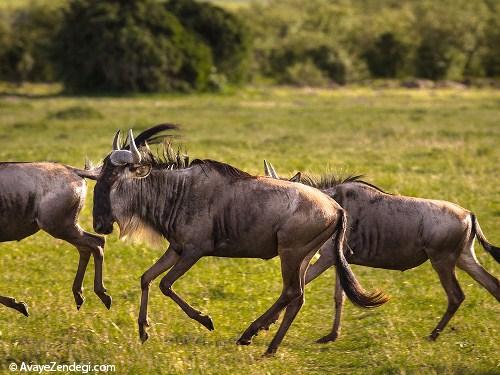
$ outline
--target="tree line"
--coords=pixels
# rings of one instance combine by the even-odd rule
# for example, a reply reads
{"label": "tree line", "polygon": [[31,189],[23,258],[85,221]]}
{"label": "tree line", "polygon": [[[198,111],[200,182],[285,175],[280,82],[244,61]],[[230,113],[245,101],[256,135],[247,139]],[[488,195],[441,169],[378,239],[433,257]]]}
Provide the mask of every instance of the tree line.
{"label": "tree line", "polygon": [[414,77],[435,80],[466,80],[484,77],[500,78],[500,2],[495,0],[307,0],[254,1],[232,12],[210,3],[191,0],[70,0],[55,3],[38,0],[19,8],[0,11],[0,80],[16,82],[30,81],[39,82],[61,81],[69,92],[154,92],[218,90],[228,84],[235,85],[262,80],[272,83],[320,86],[348,83],[377,78],[405,79]]}

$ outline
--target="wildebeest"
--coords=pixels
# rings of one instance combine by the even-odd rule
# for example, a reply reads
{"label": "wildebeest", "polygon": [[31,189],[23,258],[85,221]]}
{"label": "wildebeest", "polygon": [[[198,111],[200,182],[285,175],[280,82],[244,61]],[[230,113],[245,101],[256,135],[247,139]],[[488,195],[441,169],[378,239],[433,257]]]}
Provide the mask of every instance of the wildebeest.
{"label": "wildebeest", "polygon": [[[349,263],[371,267],[403,271],[420,265],[429,259],[439,278],[448,298],[448,307],[443,317],[429,336],[430,340],[435,340],[462,303],[465,297],[455,276],[455,265],[466,272],[500,301],[500,285],[499,280],[486,271],[478,261],[475,255],[473,243],[476,237],[485,250],[500,263],[500,249],[489,243],[482,232],[475,214],[455,204],[446,201],[417,198],[389,194],[355,176],[342,180],[332,175],[319,178],[303,177],[300,172],[291,179],[318,188],[334,199],[346,210],[349,224],[347,230],[345,256]],[[320,258],[308,269],[305,280],[306,284],[314,279],[335,263],[335,253],[329,241],[320,250]],[[335,318],[332,332],[317,341],[322,342],[334,341],[338,337],[344,296],[338,277],[335,284]],[[265,172],[269,177],[279,178],[273,166],[265,161]]]}
{"label": "wildebeest", "polygon": [[[93,254],[95,266],[94,291],[109,310],[111,304],[111,297],[107,294],[102,280],[103,250],[105,242],[103,237],[84,231],[77,223],[79,213],[84,203],[86,188],[85,178],[95,179],[98,173],[98,169],[89,169],[83,170],[52,162],[1,162],[0,167],[0,242],[20,240],[42,230],[56,238],[62,239],[74,245],[79,251],[79,263],[72,289],[78,310],[84,302],[82,283],[89,259]],[[16,310],[28,316],[27,305],[23,302],[19,302],[11,297],[0,296],[0,303]]]}
{"label": "wildebeest", "polygon": [[[280,310],[286,308],[285,318],[265,354],[275,352],[304,301],[304,276],[311,259],[323,243],[334,234],[334,248],[337,254],[336,263],[341,283],[348,297],[355,303],[364,307],[375,307],[385,302],[385,296],[380,292],[368,294],[358,284],[341,251],[346,223],[344,212],[335,201],[313,188],[284,181],[252,176],[227,164],[210,160],[195,160],[188,165],[180,155],[160,160],[145,146],[139,151],[130,130],[128,149],[122,149],[119,140],[119,132],[115,135],[112,152],[104,159],[102,169],[94,190],[94,229],[100,234],[112,233],[114,221],[118,223],[121,235],[132,236],[138,232],[162,236],[169,241],[169,247],[165,253],[141,278],[142,297],[138,322],[140,339],[144,342],[149,337],[145,329],[148,325],[147,308],[150,282],[169,269],[159,284],[164,295],[171,298],[190,317],[210,330],[214,328],[211,318],[192,307],[173,291],[172,285],[203,256],[269,259],[279,255],[283,280],[283,291],[273,306],[250,325],[236,343],[247,346],[259,330],[268,326],[270,320]],[[139,135],[141,142],[148,141]],[[150,136],[155,132],[148,129]]]}

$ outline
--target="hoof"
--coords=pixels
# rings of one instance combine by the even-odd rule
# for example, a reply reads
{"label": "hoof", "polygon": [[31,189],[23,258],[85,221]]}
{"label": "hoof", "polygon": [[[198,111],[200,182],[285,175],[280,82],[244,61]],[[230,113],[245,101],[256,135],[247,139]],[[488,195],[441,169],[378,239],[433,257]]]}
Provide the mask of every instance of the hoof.
{"label": "hoof", "polygon": [[144,327],[145,326],[139,326],[139,335],[140,339],[143,344],[148,340],[149,336]]}
{"label": "hoof", "polygon": [[263,357],[270,357],[274,356],[277,351],[277,348],[268,348],[264,354],[263,353]]}
{"label": "hoof", "polygon": [[435,341],[436,341],[439,335],[439,332],[432,332],[431,335],[430,335],[427,337],[428,341],[434,342]]}
{"label": "hoof", "polygon": [[80,310],[81,307],[85,301],[85,299],[82,294],[78,293],[79,294],[74,294],[75,301],[77,309],[78,310]]}
{"label": "hoof", "polygon": [[112,297],[105,293],[101,293],[103,294],[99,294],[98,296],[102,302],[106,307],[109,310],[111,307],[112,301]]}
{"label": "hoof", "polygon": [[316,343],[318,343],[322,344],[331,342],[336,341],[337,337],[338,337],[337,334],[329,334],[317,340]]}
{"label": "hoof", "polygon": [[207,315],[203,315],[205,316],[200,316],[199,322],[210,331],[213,331],[214,329],[214,325],[212,319]]}
{"label": "hoof", "polygon": [[251,339],[249,339],[241,337],[236,343],[238,345],[244,345],[246,346],[251,344]]}
{"label": "hoof", "polygon": [[22,302],[19,302],[17,308],[16,306],[16,310],[23,314],[24,316],[29,317],[28,307],[26,303]]}

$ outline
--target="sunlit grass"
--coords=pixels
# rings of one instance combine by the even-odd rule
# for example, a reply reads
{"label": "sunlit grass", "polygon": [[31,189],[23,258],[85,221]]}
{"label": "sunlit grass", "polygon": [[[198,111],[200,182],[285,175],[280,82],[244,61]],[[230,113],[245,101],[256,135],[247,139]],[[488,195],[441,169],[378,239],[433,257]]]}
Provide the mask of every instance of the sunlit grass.
{"label": "sunlit grass", "polygon": [[[259,374],[349,373],[412,374],[499,373],[500,367],[498,348],[500,313],[499,303],[467,275],[457,272],[467,299],[438,341],[432,344],[425,339],[446,308],[446,299],[437,277],[428,264],[406,273],[353,267],[365,288],[381,288],[393,296],[391,301],[381,308],[369,312],[346,304],[340,341],[322,347],[313,341],[328,332],[332,319],[333,272],[320,278],[307,288],[306,303],[285,339],[276,357],[264,360],[260,357],[277,329],[259,335],[250,347],[236,347],[235,341],[250,322],[271,305],[278,296],[281,285],[278,261],[205,258],[174,286],[191,304],[213,316],[216,330],[210,333],[189,319],[153,285],[150,304],[151,339],[141,346],[136,330],[141,275],[162,252],[117,241],[116,233],[108,237],[106,248],[105,281],[114,300],[112,309],[108,312],[92,292],[92,266],[86,278],[86,302],[78,313],[74,305],[71,286],[78,259],[75,249],[42,233],[25,240],[0,245],[0,293],[28,302],[32,316],[28,319],[0,306],[0,372],[6,370],[10,361],[115,363],[119,373],[142,374],[168,373]],[[249,88],[233,94],[156,95],[116,98],[43,96],[58,92],[37,86],[38,95],[31,98],[13,93],[0,97],[0,160],[54,160],[82,167],[85,156],[97,162],[109,152],[115,129],[142,128],[164,121],[183,125],[179,140],[193,157],[222,160],[252,173],[262,173],[262,159],[269,158],[283,176],[300,170],[318,174],[327,170],[347,174],[366,174],[366,179],[391,192],[451,200],[475,212],[488,239],[499,245],[500,193],[497,180],[500,172],[500,90],[374,90],[367,88],[324,90],[277,88]],[[492,274],[500,276],[500,266],[478,246],[477,257]],[[91,230],[91,189],[80,223]],[[17,94],[30,94],[31,89]]]}

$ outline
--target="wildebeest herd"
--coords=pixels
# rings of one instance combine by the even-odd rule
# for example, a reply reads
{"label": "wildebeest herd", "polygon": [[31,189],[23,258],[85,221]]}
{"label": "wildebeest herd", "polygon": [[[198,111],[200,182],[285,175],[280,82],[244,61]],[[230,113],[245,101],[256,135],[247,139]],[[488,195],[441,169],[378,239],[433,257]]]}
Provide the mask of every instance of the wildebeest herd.
{"label": "wildebeest herd", "polygon": [[[236,343],[247,346],[256,334],[277,321],[284,309],[284,317],[265,354],[275,353],[304,302],[304,286],[332,266],[336,268],[335,299],[335,318],[332,331],[317,342],[333,341],[338,337],[344,294],[356,305],[367,309],[385,304],[389,297],[379,291],[368,293],[362,288],[350,268],[349,263],[394,270],[404,270],[416,267],[429,260],[436,271],[448,298],[448,309],[429,337],[436,339],[465,298],[455,275],[455,266],[463,269],[500,301],[500,282],[480,265],[474,253],[474,238],[500,263],[500,250],[487,241],[474,214],[450,202],[391,195],[355,176],[343,180],[330,176],[315,178],[297,174],[289,180],[280,178],[271,164],[265,161],[265,176],[253,176],[225,163],[211,160],[193,160],[172,150],[169,143],[164,142],[162,156],[155,155],[148,145],[164,141],[176,127],[169,124],[161,124],[144,131],[136,137],[129,131],[126,142],[122,143],[119,131],[115,135],[110,152],[99,167],[79,169],[55,163],[0,163],[0,241],[20,240],[42,230],[75,246],[79,252],[80,258],[72,290],[78,310],[83,303],[82,283],[91,254],[95,264],[94,291],[108,309],[112,303],[103,283],[104,238],[81,229],[77,222],[86,192],[85,178],[96,180],[93,207],[93,227],[98,234],[110,234],[114,223],[118,223],[121,237],[141,237],[147,241],[164,237],[170,243],[167,251],[141,277],[142,291],[138,324],[140,340],[147,341],[149,285],[154,279],[166,272],[160,283],[160,290],[169,297],[190,317],[210,330],[214,329],[211,318],[195,309],[172,289],[172,285],[203,256],[214,256],[236,258],[280,258],[283,289],[277,301],[247,328]],[[26,303],[0,295],[0,303],[28,315]],[[319,249],[320,258],[309,266]]]}

